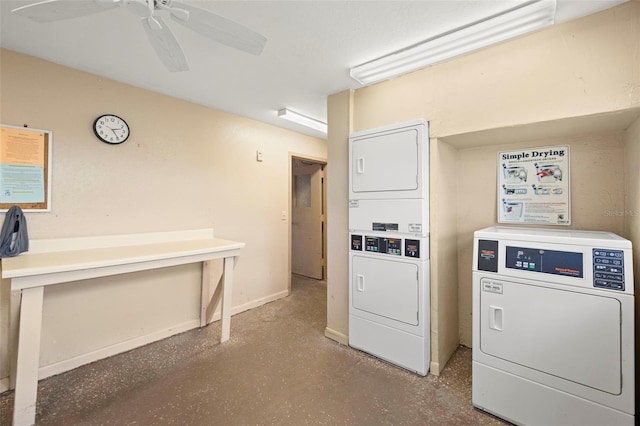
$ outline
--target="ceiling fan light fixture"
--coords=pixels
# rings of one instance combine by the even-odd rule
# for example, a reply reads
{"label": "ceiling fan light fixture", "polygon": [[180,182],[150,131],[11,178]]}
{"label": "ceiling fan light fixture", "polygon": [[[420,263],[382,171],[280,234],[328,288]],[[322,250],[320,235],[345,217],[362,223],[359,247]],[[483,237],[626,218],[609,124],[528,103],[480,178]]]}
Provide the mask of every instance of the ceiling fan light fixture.
{"label": "ceiling fan light fixture", "polygon": [[484,19],[442,34],[350,69],[350,76],[364,86],[410,72],[510,39],[553,25],[555,16],[556,0],[533,0]]}
{"label": "ceiling fan light fixture", "polygon": [[314,119],[286,108],[284,108],[277,111],[278,117],[285,119],[298,124],[318,131],[324,134],[328,133],[327,132],[327,123]]}

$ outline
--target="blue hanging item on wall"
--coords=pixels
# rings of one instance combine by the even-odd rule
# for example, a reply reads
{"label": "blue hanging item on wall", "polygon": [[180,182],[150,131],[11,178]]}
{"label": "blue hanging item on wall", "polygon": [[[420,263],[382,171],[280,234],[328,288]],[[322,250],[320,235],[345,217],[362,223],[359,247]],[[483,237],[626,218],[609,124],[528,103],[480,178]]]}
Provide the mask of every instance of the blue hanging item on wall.
{"label": "blue hanging item on wall", "polygon": [[13,257],[23,252],[28,251],[29,243],[26,219],[20,207],[16,206],[12,206],[6,213],[5,218],[0,235],[0,258]]}

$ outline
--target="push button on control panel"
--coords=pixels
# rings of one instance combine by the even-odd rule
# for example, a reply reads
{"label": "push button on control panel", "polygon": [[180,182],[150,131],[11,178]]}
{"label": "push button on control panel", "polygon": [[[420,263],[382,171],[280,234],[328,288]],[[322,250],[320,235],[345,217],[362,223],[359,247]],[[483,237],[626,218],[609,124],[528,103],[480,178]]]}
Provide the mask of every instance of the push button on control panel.
{"label": "push button on control panel", "polygon": [[594,272],[593,283],[593,287],[624,291],[625,287],[624,276],[624,256],[623,251],[619,250],[601,249],[593,249],[593,268]]}

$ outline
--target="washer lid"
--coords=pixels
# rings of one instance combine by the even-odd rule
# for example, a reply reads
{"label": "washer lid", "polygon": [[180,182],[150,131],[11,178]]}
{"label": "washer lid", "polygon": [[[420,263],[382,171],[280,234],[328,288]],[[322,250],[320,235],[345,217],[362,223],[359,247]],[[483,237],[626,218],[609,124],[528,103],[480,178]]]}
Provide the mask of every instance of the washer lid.
{"label": "washer lid", "polygon": [[476,239],[487,239],[517,241],[522,241],[530,243],[535,243],[540,242],[557,244],[626,249],[631,249],[632,245],[630,241],[614,233],[601,231],[567,230],[561,229],[531,228],[500,226],[494,226],[475,231],[474,235]]}

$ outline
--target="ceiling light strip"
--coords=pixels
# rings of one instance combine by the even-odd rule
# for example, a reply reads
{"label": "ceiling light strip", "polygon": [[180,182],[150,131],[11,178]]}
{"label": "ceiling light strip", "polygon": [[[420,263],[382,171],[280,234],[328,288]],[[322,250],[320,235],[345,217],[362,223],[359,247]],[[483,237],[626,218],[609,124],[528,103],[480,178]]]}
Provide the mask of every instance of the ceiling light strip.
{"label": "ceiling light strip", "polygon": [[327,133],[327,124],[318,120],[309,117],[293,111],[287,108],[283,108],[278,111],[278,117],[285,119],[290,121],[313,129],[321,132],[325,134]]}
{"label": "ceiling light strip", "polygon": [[350,69],[350,76],[364,85],[380,81],[412,71],[522,35],[554,24],[556,0],[534,0],[474,23],[437,36],[420,43],[382,57]]}

